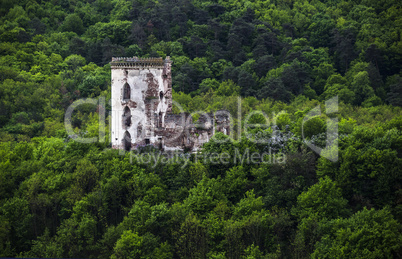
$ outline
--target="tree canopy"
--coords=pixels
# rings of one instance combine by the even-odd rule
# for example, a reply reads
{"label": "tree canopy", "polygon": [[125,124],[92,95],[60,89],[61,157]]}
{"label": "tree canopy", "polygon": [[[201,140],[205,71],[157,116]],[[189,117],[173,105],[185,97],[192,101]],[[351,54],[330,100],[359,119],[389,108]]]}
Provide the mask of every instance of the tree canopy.
{"label": "tree canopy", "polygon": [[[130,0],[56,1],[0,0],[0,257],[81,258],[401,258],[402,184],[402,82],[401,3],[393,0],[269,1]],[[113,56],[172,57],[173,97],[186,112],[227,110],[232,114],[234,139],[218,132],[197,154],[185,153],[175,159],[164,159],[165,163],[149,164],[141,162],[143,153],[123,153],[109,147],[109,123],[111,112],[110,61]],[[65,111],[75,101],[84,98],[105,98],[105,108],[89,104],[78,106],[71,119],[74,135],[69,136],[64,125]],[[75,137],[99,137],[99,115],[102,108],[106,111],[106,141],[86,144],[74,141]],[[325,147],[333,129],[337,129],[338,161],[329,161],[324,154],[336,151]],[[337,95],[339,108],[331,113],[325,102]],[[323,109],[308,120],[303,120],[317,107]],[[259,159],[247,158],[247,154],[263,154]],[[312,145],[322,149],[320,155],[310,149]],[[158,152],[149,146],[149,156]],[[227,163],[215,163],[230,156]]]}

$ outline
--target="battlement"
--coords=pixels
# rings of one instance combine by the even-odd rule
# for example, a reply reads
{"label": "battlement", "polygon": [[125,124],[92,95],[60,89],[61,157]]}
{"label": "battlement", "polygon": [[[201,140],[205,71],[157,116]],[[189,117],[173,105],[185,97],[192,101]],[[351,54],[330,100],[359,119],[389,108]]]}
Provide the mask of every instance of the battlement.
{"label": "battlement", "polygon": [[168,55],[164,61],[161,57],[157,58],[153,57],[149,58],[139,58],[135,56],[133,57],[112,57],[111,66],[113,68],[120,68],[124,67],[133,68],[142,68],[140,69],[152,67],[153,68],[164,68],[165,64],[167,63],[171,63],[170,57]]}

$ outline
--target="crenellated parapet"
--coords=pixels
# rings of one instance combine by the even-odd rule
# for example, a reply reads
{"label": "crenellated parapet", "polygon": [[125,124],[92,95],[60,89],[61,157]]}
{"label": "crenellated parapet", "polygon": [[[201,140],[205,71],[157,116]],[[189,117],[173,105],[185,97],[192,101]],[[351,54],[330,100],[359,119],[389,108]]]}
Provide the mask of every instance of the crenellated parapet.
{"label": "crenellated parapet", "polygon": [[111,68],[137,68],[141,69],[152,68],[158,68],[163,69],[167,63],[171,63],[170,57],[168,55],[164,61],[161,57],[157,58],[153,57],[147,58],[140,58],[133,56],[135,57],[112,57],[111,66]]}

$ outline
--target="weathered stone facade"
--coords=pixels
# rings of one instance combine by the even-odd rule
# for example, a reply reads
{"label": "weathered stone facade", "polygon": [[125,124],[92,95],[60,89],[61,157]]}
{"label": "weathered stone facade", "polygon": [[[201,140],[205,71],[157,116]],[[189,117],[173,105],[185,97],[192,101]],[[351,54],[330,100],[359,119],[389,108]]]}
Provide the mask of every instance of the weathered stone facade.
{"label": "weathered stone facade", "polygon": [[131,150],[144,145],[153,145],[163,150],[196,150],[211,138],[216,130],[228,135],[230,134],[230,118],[227,111],[218,111],[214,114],[210,113],[200,114],[198,119],[195,123],[189,113],[172,114],[172,89],[171,62],[169,56],[164,60],[160,58],[154,58],[120,57],[113,58],[111,63],[112,77],[111,87],[112,91],[112,135],[112,148]]}

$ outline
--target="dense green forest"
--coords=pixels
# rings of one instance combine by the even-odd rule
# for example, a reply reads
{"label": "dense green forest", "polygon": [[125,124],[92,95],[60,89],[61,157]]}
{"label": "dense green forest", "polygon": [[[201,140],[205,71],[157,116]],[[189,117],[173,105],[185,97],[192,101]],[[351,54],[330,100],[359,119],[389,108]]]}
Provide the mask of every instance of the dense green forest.
{"label": "dense green forest", "polygon": [[[68,0],[0,0],[0,257],[141,258],[402,258],[402,244],[402,4],[396,0],[304,0],[228,1],[172,0]],[[172,57],[173,97],[187,112],[225,109],[244,118],[253,111],[261,111],[269,117],[270,126],[259,112],[249,118],[260,126],[245,128],[238,138],[221,143],[227,136],[219,134],[204,146],[200,154],[223,153],[275,151],[270,157],[286,156],[284,163],[237,163],[217,164],[212,160],[197,159],[197,154],[186,154],[168,163],[146,164],[135,158],[158,151],[151,147],[143,154],[123,153],[110,148],[109,141],[85,144],[72,140],[64,128],[64,115],[68,106],[77,99],[103,97],[110,101],[110,63],[112,56]],[[339,110],[330,116],[324,113],[308,121],[304,128],[305,137],[317,146],[325,147],[327,121],[331,116],[339,119],[339,159],[333,162],[315,153],[304,142],[301,128],[304,116],[319,104],[324,109],[325,101],[335,96],[339,97]],[[85,104],[75,111],[72,122],[78,136],[98,137],[98,108]],[[262,144],[252,140],[260,138],[272,139],[269,143]],[[246,121],[234,119],[235,127],[245,125]],[[240,112],[237,97],[241,95]],[[105,110],[110,113],[110,103]]]}

